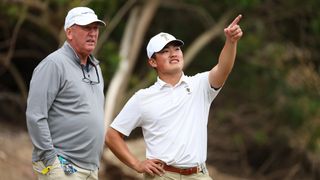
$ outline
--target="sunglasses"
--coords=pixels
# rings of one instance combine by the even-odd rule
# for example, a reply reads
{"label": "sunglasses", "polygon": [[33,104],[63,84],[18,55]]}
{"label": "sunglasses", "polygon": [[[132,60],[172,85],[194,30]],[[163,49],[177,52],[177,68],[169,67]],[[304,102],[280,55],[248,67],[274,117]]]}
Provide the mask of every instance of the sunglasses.
{"label": "sunglasses", "polygon": [[96,65],[93,64],[93,66],[95,69],[96,75],[97,77],[97,81],[93,81],[88,77],[86,76],[84,71],[85,65],[81,64],[81,68],[83,73],[83,76],[82,81],[91,85],[95,85],[100,83],[100,80],[98,72]]}

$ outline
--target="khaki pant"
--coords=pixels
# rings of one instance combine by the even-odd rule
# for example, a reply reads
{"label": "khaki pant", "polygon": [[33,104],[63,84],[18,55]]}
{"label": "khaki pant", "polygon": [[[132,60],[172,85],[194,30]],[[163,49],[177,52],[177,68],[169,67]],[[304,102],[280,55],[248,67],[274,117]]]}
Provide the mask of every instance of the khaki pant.
{"label": "khaki pant", "polygon": [[45,168],[44,164],[41,161],[33,163],[33,168],[36,173],[38,177],[38,180],[98,180],[98,171],[92,171],[80,168],[81,167],[75,166],[75,167],[77,170],[78,171],[70,175],[65,175],[65,174],[62,168],[58,159],[59,158],[56,158],[49,172],[45,175],[41,174],[41,170]]}
{"label": "khaki pant", "polygon": [[189,175],[179,175],[181,174],[166,171],[164,175],[160,177],[161,176],[153,176],[146,174],[144,175],[144,179],[147,180],[212,180],[208,173],[204,173],[200,172],[195,174]]}

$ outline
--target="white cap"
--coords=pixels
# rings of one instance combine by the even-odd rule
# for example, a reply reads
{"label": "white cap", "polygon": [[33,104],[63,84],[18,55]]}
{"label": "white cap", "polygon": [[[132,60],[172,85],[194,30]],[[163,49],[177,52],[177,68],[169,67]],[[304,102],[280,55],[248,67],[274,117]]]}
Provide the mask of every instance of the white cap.
{"label": "white cap", "polygon": [[178,39],[177,39],[173,36],[172,35],[167,33],[162,32],[152,37],[149,42],[146,49],[147,51],[148,58],[150,59],[154,53],[158,52],[164,48],[167,44],[171,42],[175,42],[180,46],[184,45],[184,42],[182,40]]}
{"label": "white cap", "polygon": [[86,25],[90,24],[94,22],[99,22],[100,24],[105,26],[106,25],[104,21],[99,20],[97,16],[93,10],[87,7],[75,7],[69,11],[65,19],[64,30],[65,30],[75,24],[83,26]]}

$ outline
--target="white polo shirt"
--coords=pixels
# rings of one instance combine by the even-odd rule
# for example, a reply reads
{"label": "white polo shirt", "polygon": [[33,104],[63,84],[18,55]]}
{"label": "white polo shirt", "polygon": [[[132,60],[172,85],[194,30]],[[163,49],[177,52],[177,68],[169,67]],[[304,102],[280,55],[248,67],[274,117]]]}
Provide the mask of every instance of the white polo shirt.
{"label": "white polo shirt", "polygon": [[171,85],[167,84],[158,78],[155,84],[145,89],[140,90],[133,95],[110,126],[128,137],[132,130],[138,127],[142,127],[143,134],[146,145],[146,157],[149,159],[159,159],[170,165],[181,167],[190,167],[198,165],[206,161],[207,151],[207,129],[208,117],[211,103],[221,89],[216,91],[210,86],[208,78],[210,72],[205,72],[190,76],[183,75],[179,82],[176,86],[172,87]]}

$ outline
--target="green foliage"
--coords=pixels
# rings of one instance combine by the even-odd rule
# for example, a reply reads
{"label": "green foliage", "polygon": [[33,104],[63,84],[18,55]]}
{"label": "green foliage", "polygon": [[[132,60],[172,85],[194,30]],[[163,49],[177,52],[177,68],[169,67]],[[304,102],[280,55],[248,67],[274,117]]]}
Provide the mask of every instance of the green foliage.
{"label": "green foliage", "polygon": [[284,122],[286,124],[295,129],[299,128],[299,127],[303,126],[303,123],[305,123],[305,116],[305,112],[300,108],[302,108],[300,104],[294,100],[292,100],[288,102],[287,103],[283,108],[283,109],[280,113],[280,117]]}
{"label": "green foliage", "polygon": [[[66,3],[71,1],[67,0],[55,0],[54,3],[56,3],[56,4],[61,6],[62,5],[68,4]],[[78,5],[79,2],[80,1],[76,2]],[[75,1],[74,0],[74,2],[75,2]]]}
{"label": "green foliage", "polygon": [[313,33],[317,35],[319,35],[320,33],[320,17],[318,17],[314,19],[311,21],[311,28]]}
{"label": "green foliage", "polygon": [[21,7],[17,6],[10,6],[10,7],[5,9],[4,11],[10,16],[14,16],[13,17],[17,15],[21,10]]}
{"label": "green foliage", "polygon": [[237,133],[232,136],[233,137],[233,141],[236,146],[240,149],[244,146],[245,146],[245,142],[244,138],[242,134]]}
{"label": "green foliage", "polygon": [[110,0],[106,1],[102,0],[95,0],[90,3],[90,7],[92,7],[98,15],[98,16],[102,18],[105,17],[109,17],[111,18],[120,8],[126,1],[124,0]]}
{"label": "green foliage", "polygon": [[261,2],[261,0],[228,0],[226,1],[228,5],[233,6],[240,6],[242,8],[248,8],[253,7],[260,4]]}
{"label": "green foliage", "polygon": [[100,65],[103,72],[105,83],[105,84],[107,87],[110,82],[112,77],[115,73],[117,69],[120,59],[118,51],[119,51],[118,46],[119,45],[115,42],[110,40],[104,44],[101,51],[102,53],[99,54],[99,60],[101,61]]}
{"label": "green foliage", "polygon": [[317,127],[312,128],[310,132],[311,136],[310,138],[307,146],[309,150],[314,151],[312,152],[320,153],[320,126],[315,126]]}
{"label": "green foliage", "polygon": [[14,23],[19,15],[20,11],[21,13],[22,7],[20,6],[18,6],[10,4],[5,4],[1,3],[0,6],[1,13],[0,13],[2,16],[6,16],[6,22]]}
{"label": "green foliage", "polygon": [[[320,128],[319,122],[320,114],[320,104],[319,99],[315,99],[311,97],[306,97],[301,94],[299,95],[292,96],[291,102],[290,100],[286,106],[288,108],[284,110],[288,111],[287,112],[288,118],[292,119],[286,124],[287,124],[296,129],[309,129],[311,125],[311,129],[315,129]],[[310,131],[311,134],[316,133],[317,133],[317,130],[313,131]],[[318,138],[317,134],[316,137]]]}
{"label": "green foliage", "polygon": [[267,135],[266,132],[265,132],[261,130],[257,130],[254,134],[254,139],[257,144],[261,145],[265,145],[269,140]]}
{"label": "green foliage", "polygon": [[[290,140],[292,145],[300,148],[300,144],[307,144],[305,148],[312,152],[320,153],[320,77],[320,51],[320,0],[314,0],[301,1],[297,0],[290,1],[284,0],[273,1],[251,0],[231,0],[221,1],[199,0],[186,0],[182,1],[168,1],[166,5],[160,6],[146,33],[144,42],[140,51],[139,59],[129,80],[128,92],[130,92],[148,80],[156,78],[156,74],[145,65],[145,47],[147,38],[160,31],[166,31],[174,33],[178,37],[185,41],[184,53],[193,41],[210,26],[218,22],[220,18],[230,11],[234,14],[243,13],[243,18],[240,22],[244,35],[238,44],[237,59],[234,68],[221,92],[214,103],[218,104],[214,116],[218,123],[223,125],[230,129],[233,143],[238,147],[245,146],[247,142],[251,141],[259,145],[265,145],[273,142]],[[29,77],[40,58],[45,56],[51,51],[57,47],[58,41],[51,32],[52,28],[37,25],[26,19],[19,34],[12,63],[23,64],[22,68],[18,67],[25,77]],[[120,8],[128,1],[124,0],[95,0],[91,1],[75,0],[49,0],[49,6],[52,17],[45,21],[59,29],[69,8],[81,5],[87,5],[95,10],[100,18],[105,18],[111,21]],[[119,48],[129,14],[126,14],[108,38],[98,54],[104,76],[106,90],[117,69],[120,61]],[[22,9],[22,3],[13,3],[13,1],[0,2],[1,49],[1,53],[6,51],[16,23]],[[209,70],[216,64],[224,42],[224,36],[215,39],[198,54],[184,73],[190,75]],[[33,15],[42,16],[34,6],[27,11]],[[14,85],[0,84],[1,89],[8,89]],[[34,52],[32,53],[25,53],[24,57],[16,57],[22,52]],[[138,1],[139,5],[145,1]]]}

